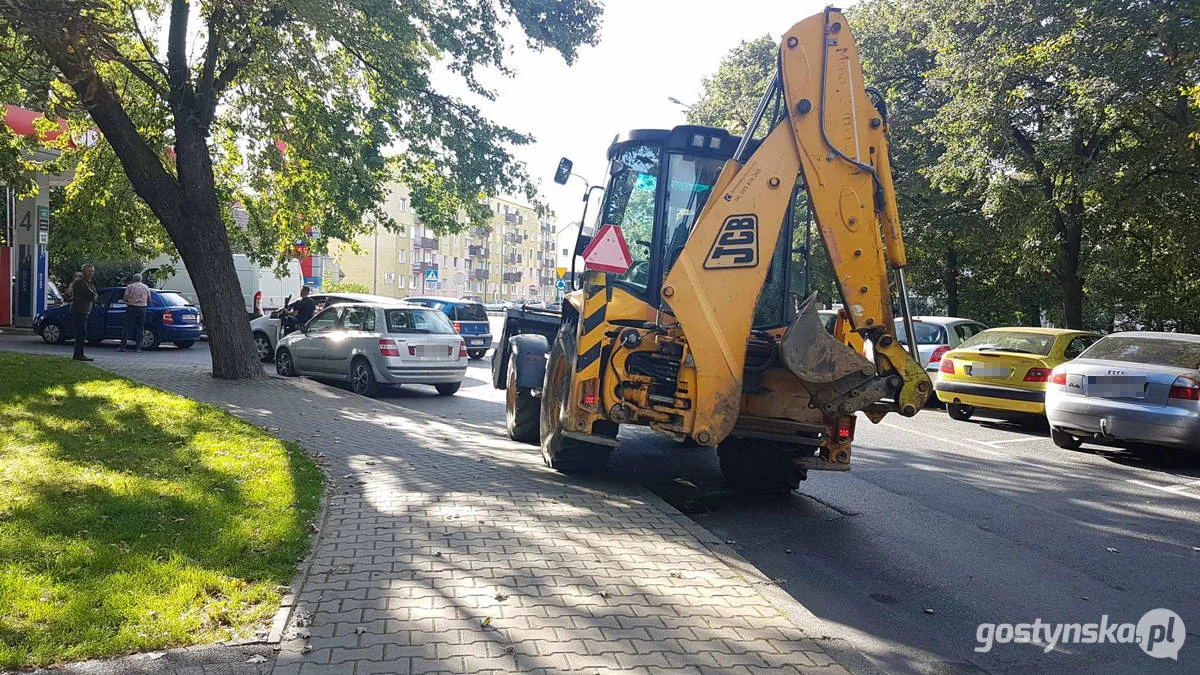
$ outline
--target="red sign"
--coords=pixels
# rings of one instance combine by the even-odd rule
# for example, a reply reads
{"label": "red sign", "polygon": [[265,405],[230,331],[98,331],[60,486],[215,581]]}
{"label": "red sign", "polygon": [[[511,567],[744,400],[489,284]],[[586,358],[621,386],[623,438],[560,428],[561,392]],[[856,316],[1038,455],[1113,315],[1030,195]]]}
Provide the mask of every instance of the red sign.
{"label": "red sign", "polygon": [[584,250],[583,255],[585,268],[614,273],[623,273],[633,264],[621,227],[609,224],[603,226]]}

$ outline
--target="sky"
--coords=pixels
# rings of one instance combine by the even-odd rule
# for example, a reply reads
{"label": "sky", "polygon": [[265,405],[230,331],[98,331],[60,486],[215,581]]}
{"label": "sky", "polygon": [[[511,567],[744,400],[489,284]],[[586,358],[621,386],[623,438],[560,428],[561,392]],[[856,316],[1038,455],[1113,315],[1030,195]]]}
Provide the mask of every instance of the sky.
{"label": "sky", "polygon": [[517,76],[480,78],[497,92],[496,101],[473,101],[492,119],[534,136],[536,143],[516,149],[515,156],[525,162],[562,226],[579,220],[583,183],[574,178],[563,188],[552,181],[560,156],[574,160],[574,171],[593,184],[603,183],[607,164],[605,153],[616,134],[637,128],[669,128],[686,122],[684,108],[667,100],[669,96],[689,104],[699,97],[703,78],[715,73],[724,55],[738,44],[768,34],[777,39],[795,23],[824,9],[827,0],[738,0],[729,3],[710,0],[606,0],[599,45],[582,48],[576,63],[569,68],[556,52],[532,53],[521,45],[507,63]]}

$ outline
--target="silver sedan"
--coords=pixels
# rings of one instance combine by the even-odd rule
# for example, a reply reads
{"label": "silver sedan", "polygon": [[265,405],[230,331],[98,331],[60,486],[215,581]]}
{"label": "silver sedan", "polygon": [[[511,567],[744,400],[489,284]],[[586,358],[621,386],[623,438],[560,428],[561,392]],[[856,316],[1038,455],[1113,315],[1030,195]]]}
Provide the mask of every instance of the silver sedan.
{"label": "silver sedan", "polygon": [[1050,425],[1053,442],[1060,447],[1076,450],[1084,440],[1110,445],[1155,445],[1187,450],[1200,450],[1200,335],[1151,332],[1122,332],[1103,337],[1075,359],[1053,369],[1046,393],[1046,414]]}
{"label": "silver sedan", "polygon": [[302,328],[280,339],[275,354],[276,372],[283,376],[307,375],[315,378],[347,381],[356,393],[371,396],[376,394],[381,385],[432,384],[441,395],[452,395],[458,391],[465,376],[468,356],[465,343],[442,312],[424,307],[394,302],[374,302],[336,305],[324,309]]}

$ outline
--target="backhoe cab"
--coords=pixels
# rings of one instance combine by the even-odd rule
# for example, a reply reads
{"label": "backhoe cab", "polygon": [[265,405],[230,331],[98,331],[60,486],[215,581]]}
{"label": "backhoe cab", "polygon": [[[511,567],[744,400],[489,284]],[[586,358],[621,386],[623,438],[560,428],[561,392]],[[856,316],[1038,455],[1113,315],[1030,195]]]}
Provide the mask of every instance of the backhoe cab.
{"label": "backhoe cab", "polygon": [[[894,271],[900,307],[909,323],[903,273],[905,259],[890,171],[883,103],[864,88],[856,47],[839,10],[829,9],[794,26],[782,39],[779,71],[757,108],[747,136],[738,138],[721,129],[697,126],[631,132],[608,148],[610,169],[595,225],[620,228],[631,262],[624,271],[574,270],[560,318],[525,312],[510,313],[492,365],[496,386],[507,388],[508,433],[517,440],[540,443],[546,464],[565,471],[600,467],[615,446],[619,424],[646,425],[678,441],[717,447],[723,472],[733,487],[756,492],[793,489],[809,470],[848,470],[857,411],[876,422],[889,411],[915,415],[927,397],[931,384],[921,365],[895,340],[890,275]],[[846,309],[844,330],[873,344],[874,364],[822,328],[813,296],[808,295],[807,235],[810,216],[824,242]],[[555,179],[566,183],[572,167],[564,160]],[[590,241],[581,218],[579,253]]]}

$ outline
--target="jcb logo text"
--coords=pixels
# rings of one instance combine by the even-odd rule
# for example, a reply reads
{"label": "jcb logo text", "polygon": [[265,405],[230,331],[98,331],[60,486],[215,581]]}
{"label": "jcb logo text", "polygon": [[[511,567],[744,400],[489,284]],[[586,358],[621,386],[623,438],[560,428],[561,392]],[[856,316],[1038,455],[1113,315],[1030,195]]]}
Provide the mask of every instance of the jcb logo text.
{"label": "jcb logo text", "polygon": [[704,263],[705,269],[719,269],[755,267],[758,263],[757,218],[754,214],[730,215],[723,223]]}

